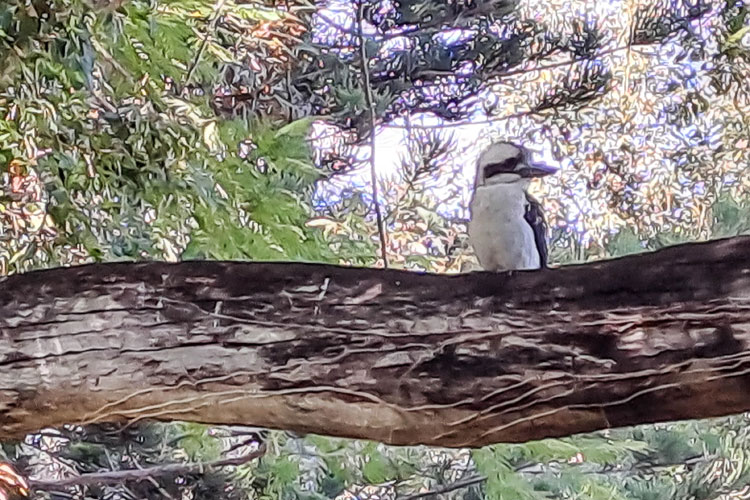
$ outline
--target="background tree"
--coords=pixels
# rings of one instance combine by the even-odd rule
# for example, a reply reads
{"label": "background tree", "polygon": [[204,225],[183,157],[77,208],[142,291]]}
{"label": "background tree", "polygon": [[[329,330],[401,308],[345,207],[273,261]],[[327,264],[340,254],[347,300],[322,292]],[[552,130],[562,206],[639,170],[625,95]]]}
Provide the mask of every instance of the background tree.
{"label": "background tree", "polygon": [[[375,69],[381,63],[393,71],[374,70],[373,94],[389,96],[376,107],[378,144],[385,150],[394,143],[393,135],[413,130],[450,132],[462,154],[446,166],[463,173],[452,185],[460,194],[436,206],[438,213],[460,228],[465,221],[474,157],[494,136],[517,140],[538,150],[541,156],[564,167],[558,175],[533,188],[544,203],[553,231],[552,259],[557,262],[605,257],[605,245],[625,231],[646,246],[649,239],[665,243],[705,238],[711,232],[712,206],[719,198],[731,204],[744,197],[750,184],[747,175],[747,88],[736,79],[745,66],[747,54],[746,7],[736,2],[625,2],[605,5],[583,2],[518,3],[510,12],[482,2],[459,3],[456,24],[427,15],[429,2],[404,2],[383,11],[385,18],[408,21],[367,24],[368,43],[382,48],[369,61]],[[330,206],[354,191],[350,186],[369,182],[363,166],[336,169],[347,181],[319,183],[317,193]],[[337,19],[323,13],[322,31],[340,35],[346,27],[337,18],[356,20],[355,8],[344,1],[336,4]],[[327,142],[330,130],[319,127],[324,140],[313,143],[333,156],[365,157],[367,148]],[[418,12],[438,23],[440,30],[429,21],[424,38],[418,22],[403,11]],[[413,73],[399,66],[406,59],[424,63]],[[379,171],[392,169],[395,162],[380,155]],[[414,53],[442,54],[434,60],[416,57]],[[437,186],[429,193],[439,200],[443,193]],[[494,51],[500,52],[493,58],[476,55]]]}

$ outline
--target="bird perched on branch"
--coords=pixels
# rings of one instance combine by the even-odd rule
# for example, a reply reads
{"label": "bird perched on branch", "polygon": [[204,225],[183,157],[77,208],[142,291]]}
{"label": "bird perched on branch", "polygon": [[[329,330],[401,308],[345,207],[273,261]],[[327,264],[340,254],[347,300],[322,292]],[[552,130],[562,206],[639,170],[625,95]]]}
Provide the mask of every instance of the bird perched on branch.
{"label": "bird perched on branch", "polygon": [[531,161],[529,151],[521,146],[507,142],[496,142],[485,150],[479,157],[474,191],[470,205],[471,215],[468,231],[470,240],[482,268],[489,271],[535,269],[546,267],[547,263],[546,225],[541,205],[529,195],[526,190],[532,178],[544,176],[556,172],[556,168]]}

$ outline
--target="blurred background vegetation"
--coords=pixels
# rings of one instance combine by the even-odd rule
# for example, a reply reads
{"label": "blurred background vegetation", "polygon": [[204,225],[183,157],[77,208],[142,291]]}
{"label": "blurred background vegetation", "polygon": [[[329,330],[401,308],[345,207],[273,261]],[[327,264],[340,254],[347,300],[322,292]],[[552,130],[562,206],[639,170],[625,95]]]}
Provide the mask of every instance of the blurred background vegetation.
{"label": "blurred background vegetation", "polygon": [[[0,0],[0,275],[95,261],[208,259],[291,260],[457,272],[475,266],[465,238],[468,199],[477,151],[498,137],[520,141],[562,170],[534,188],[548,215],[554,266],[641,252],[679,243],[747,233],[750,229],[750,112],[750,5],[740,0],[581,1],[433,0],[307,2],[287,0],[249,2],[186,0]],[[2,443],[0,456],[34,479],[58,480],[101,471],[152,468],[149,480],[63,486],[46,485],[35,492],[41,498],[214,498],[502,498],[681,499],[750,498],[748,416],[621,429],[557,440],[465,450],[386,446],[374,443],[243,428],[219,428],[188,423],[75,426],[43,430],[18,442]],[[159,466],[175,463],[204,463],[244,454],[263,446],[262,458],[234,467],[206,467],[203,473],[166,473]]]}

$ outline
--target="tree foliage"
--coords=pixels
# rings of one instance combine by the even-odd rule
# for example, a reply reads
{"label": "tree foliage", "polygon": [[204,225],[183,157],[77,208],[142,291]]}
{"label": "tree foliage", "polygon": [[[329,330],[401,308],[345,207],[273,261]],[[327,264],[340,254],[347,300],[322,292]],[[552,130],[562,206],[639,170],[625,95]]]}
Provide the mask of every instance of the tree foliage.
{"label": "tree foliage", "polygon": [[[1,213],[3,217],[2,267],[6,272],[71,262],[159,257],[168,259],[205,257],[210,258],[292,259],[334,261],[339,253],[346,255],[346,239],[339,241],[338,252],[330,251],[320,230],[304,225],[310,213],[309,192],[321,173],[312,166],[305,136],[311,120],[301,119],[280,127],[260,117],[220,119],[213,107],[213,93],[185,82],[188,75],[212,88],[224,83],[214,70],[230,65],[229,55],[217,44],[201,51],[203,34],[188,23],[197,12],[183,3],[163,4],[155,11],[147,4],[130,2],[115,13],[108,11],[93,13],[85,3],[64,1],[38,4],[4,3],[0,26],[5,38],[0,54],[4,62],[0,107],[6,186]],[[241,18],[261,15],[243,6],[234,6],[232,14]]]}
{"label": "tree foliage", "polygon": [[[425,39],[449,53],[442,60],[452,61],[443,73],[425,64],[418,77],[395,89],[404,68],[382,73],[377,64],[400,65],[397,53],[411,59],[423,32],[419,26],[386,21],[364,30],[372,35],[366,41],[381,48],[372,56],[373,75],[388,74],[381,82],[375,77],[373,95],[388,97],[375,111],[380,120],[375,132],[380,149],[392,148],[398,133],[402,138],[396,152],[407,151],[409,130],[419,130],[435,142],[448,132],[454,136],[456,159],[441,162],[443,175],[437,175],[427,190],[445,224],[463,234],[473,173],[471,166],[482,147],[495,137],[519,141],[562,167],[559,174],[534,187],[535,194],[543,201],[552,230],[552,259],[559,263],[606,257],[608,244],[621,232],[632,232],[644,245],[665,232],[682,241],[706,238],[711,232],[713,206],[721,200],[743,201],[749,191],[747,121],[750,94],[738,75],[747,75],[746,7],[740,2],[629,2],[610,4],[583,2],[520,3],[511,11],[482,12],[482,2],[459,3],[468,9],[454,25],[447,22]],[[329,208],[351,195],[353,184],[367,190],[366,149],[343,139],[332,144],[327,139],[330,130],[320,127],[319,160],[338,164],[336,177],[318,186],[317,193]],[[517,39],[518,58],[509,63],[501,58],[466,57],[483,39],[483,24],[504,43]],[[404,8],[423,13],[430,2],[401,2],[378,15],[397,19]],[[340,18],[356,19],[356,12],[348,3],[336,3]],[[405,188],[407,184],[382,175],[380,193],[390,192],[392,184]],[[376,159],[382,171],[398,169],[398,162],[379,155]],[[324,19],[321,24],[335,35],[347,27]],[[348,168],[340,166],[340,157],[355,158]],[[396,260],[409,250],[402,247],[391,254]],[[380,200],[386,211],[392,202],[384,197]],[[517,33],[518,26],[533,28]]]}

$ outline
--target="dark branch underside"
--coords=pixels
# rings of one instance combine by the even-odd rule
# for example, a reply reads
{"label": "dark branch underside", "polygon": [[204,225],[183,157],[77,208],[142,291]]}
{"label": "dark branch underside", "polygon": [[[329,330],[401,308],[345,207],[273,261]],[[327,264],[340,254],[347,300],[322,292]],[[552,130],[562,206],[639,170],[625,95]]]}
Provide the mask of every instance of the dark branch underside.
{"label": "dark branch underside", "polygon": [[153,418],[251,425],[378,440],[388,443],[475,446],[504,441],[515,442],[640,423],[715,416],[750,410],[750,237],[686,245],[649,254],[553,270],[494,274],[484,273],[450,276],[308,264],[215,262],[101,264],[28,273],[0,279],[0,438],[16,437],[39,428],[77,422]]}

